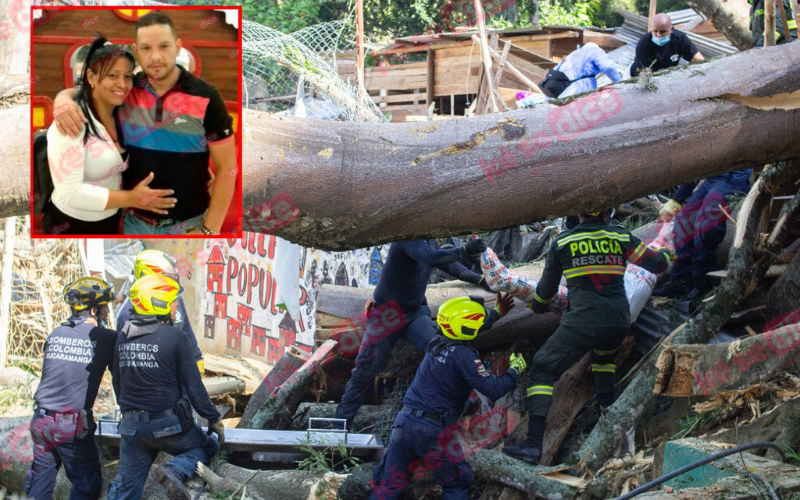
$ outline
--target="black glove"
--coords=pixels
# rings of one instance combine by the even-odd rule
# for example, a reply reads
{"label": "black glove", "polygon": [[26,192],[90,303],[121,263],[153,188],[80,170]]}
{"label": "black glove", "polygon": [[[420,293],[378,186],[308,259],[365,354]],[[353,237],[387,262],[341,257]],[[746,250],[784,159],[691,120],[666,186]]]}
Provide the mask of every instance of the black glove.
{"label": "black glove", "polygon": [[535,314],[543,314],[549,312],[549,304],[542,303],[534,299],[534,301],[528,304],[528,308],[532,310]]}
{"label": "black glove", "polygon": [[225,429],[221,422],[221,418],[214,422],[209,422],[208,425],[207,435],[211,435],[214,431],[218,436],[218,441],[220,445],[223,445],[225,441]]}
{"label": "black glove", "polygon": [[464,246],[467,255],[473,255],[482,254],[486,250],[487,246],[485,242],[481,238],[469,239]]}

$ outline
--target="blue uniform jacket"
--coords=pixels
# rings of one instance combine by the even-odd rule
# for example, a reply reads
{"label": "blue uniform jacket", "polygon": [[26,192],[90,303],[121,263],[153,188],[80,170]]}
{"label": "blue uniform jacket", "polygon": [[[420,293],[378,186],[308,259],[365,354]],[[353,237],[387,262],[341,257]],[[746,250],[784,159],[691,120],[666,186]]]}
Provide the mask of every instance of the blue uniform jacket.
{"label": "blue uniform jacket", "polygon": [[[404,398],[404,404],[412,408],[445,416],[459,416],[473,388],[491,400],[495,401],[515,388],[517,379],[516,371],[510,370],[499,377],[491,376],[486,369],[477,350],[466,343],[449,339],[439,333],[431,340],[426,354]],[[488,329],[500,316],[496,311],[491,311],[487,316],[487,320],[481,331]]]}

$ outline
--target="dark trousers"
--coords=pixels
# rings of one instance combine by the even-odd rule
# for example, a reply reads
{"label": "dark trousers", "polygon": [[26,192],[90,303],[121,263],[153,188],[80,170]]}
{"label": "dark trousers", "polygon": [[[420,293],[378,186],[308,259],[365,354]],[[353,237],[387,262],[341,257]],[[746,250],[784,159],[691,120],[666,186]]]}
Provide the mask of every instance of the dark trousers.
{"label": "dark trousers", "polygon": [[676,214],[674,221],[674,237],[677,259],[670,273],[670,280],[687,281],[693,276],[694,287],[702,289],[709,288],[708,272],[715,271],[717,266],[717,248],[725,238],[727,218],[722,210],[729,211],[725,196],[743,193],[742,189],[724,179],[712,178],[704,181]]}
{"label": "dark trousers", "polygon": [[94,500],[100,497],[102,486],[101,465],[93,431],[88,433],[85,439],[74,438],[78,429],[78,414],[69,414],[46,416],[37,411],[34,415],[30,427],[33,449],[33,461],[24,481],[25,492],[34,500],[51,500],[59,468],[63,464],[67,477],[72,484],[68,500]]}
{"label": "dark trousers", "polygon": [[443,421],[412,414],[402,409],[395,420],[385,456],[374,472],[371,500],[389,500],[398,498],[413,478],[424,476],[425,469],[430,469],[437,482],[442,488],[442,497],[446,500],[467,500],[469,487],[474,481],[474,472],[464,460],[460,444],[443,442]]}
{"label": "dark trousers", "polygon": [[614,357],[628,332],[630,327],[574,327],[561,325],[535,355],[528,376],[527,400],[529,415],[547,417],[553,398],[553,385],[565,371],[589,352],[598,396],[613,397],[614,387],[616,380]]}
{"label": "dark trousers", "polygon": [[115,235],[121,233],[121,212],[117,211],[113,216],[99,221],[85,221],[73,218],[62,212],[51,202],[42,218],[43,233],[47,235],[87,235],[91,234],[102,235]]}
{"label": "dark trousers", "polygon": [[182,431],[179,418],[175,415],[154,420],[135,421],[123,418],[120,423],[119,430],[121,438],[119,475],[108,491],[108,500],[136,500],[141,497],[151,466],[160,450],[174,456],[169,464],[181,477],[184,482],[194,475],[198,461],[206,464],[216,455],[220,448],[216,437],[209,436],[196,424],[186,431]]}
{"label": "dark trousers", "polygon": [[365,397],[375,378],[384,366],[388,356],[398,339],[402,338],[424,352],[435,333],[435,327],[430,316],[430,310],[427,304],[411,312],[403,313],[398,310],[391,310],[387,303],[375,307],[368,317],[366,331],[361,343],[352,374],[336,412],[336,418],[347,419],[349,429]]}

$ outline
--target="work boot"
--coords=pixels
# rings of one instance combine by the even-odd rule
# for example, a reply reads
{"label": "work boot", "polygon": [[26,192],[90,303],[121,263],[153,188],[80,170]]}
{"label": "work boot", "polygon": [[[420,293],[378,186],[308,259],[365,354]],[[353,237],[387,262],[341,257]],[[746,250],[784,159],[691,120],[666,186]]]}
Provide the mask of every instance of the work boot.
{"label": "work boot", "polygon": [[686,295],[690,290],[687,281],[679,279],[670,279],[653,290],[652,295],[658,297],[662,297],[677,298]]}
{"label": "work boot", "polygon": [[157,466],[154,472],[154,479],[162,485],[165,489],[169,500],[192,500],[192,496],[184,484],[179,473],[172,467],[168,465]]}
{"label": "work boot", "polygon": [[520,443],[514,446],[503,447],[503,453],[533,465],[538,465],[542,455],[544,430],[546,418],[541,416],[529,416],[528,435],[526,439]]}
{"label": "work boot", "polygon": [[535,443],[535,439],[530,436],[519,444],[512,446],[504,446],[502,452],[507,455],[534,465],[538,465],[542,455],[542,444],[536,445]]}

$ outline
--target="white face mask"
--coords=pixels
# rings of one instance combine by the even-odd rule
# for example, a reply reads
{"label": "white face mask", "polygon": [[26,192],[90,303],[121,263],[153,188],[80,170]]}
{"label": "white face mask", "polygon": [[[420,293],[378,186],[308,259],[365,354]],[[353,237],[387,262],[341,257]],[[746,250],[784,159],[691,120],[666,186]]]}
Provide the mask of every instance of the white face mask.
{"label": "white face mask", "polygon": [[652,35],[652,42],[659,46],[663,46],[667,44],[668,43],[670,39],[670,35],[667,35],[663,37],[657,37],[654,35]]}

